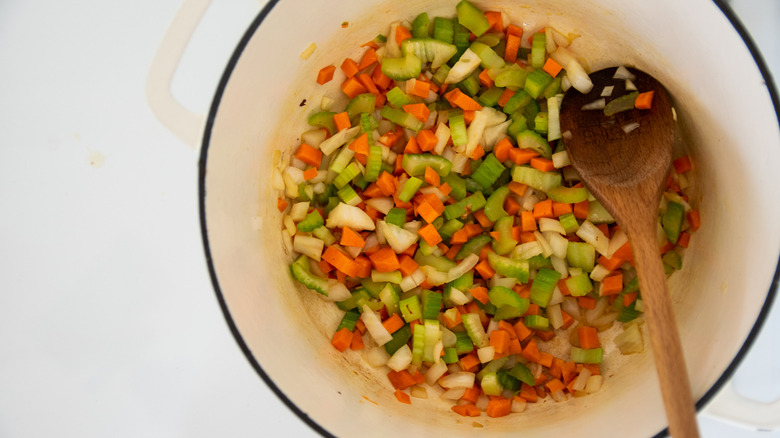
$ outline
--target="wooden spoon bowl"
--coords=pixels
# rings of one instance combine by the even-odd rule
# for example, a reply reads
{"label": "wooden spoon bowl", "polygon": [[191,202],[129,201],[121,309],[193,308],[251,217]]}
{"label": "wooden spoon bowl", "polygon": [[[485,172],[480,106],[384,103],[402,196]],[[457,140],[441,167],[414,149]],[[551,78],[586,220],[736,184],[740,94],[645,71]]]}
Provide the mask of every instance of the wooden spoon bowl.
{"label": "wooden spoon bowl", "polygon": [[676,322],[657,241],[658,214],[660,199],[664,190],[671,166],[675,134],[674,114],[668,94],[662,85],[650,75],[635,69],[629,71],[636,77],[632,80],[639,92],[654,92],[651,109],[632,108],[607,116],[604,110],[583,110],[582,108],[602,98],[601,94],[605,87],[613,86],[611,95],[604,99],[608,102],[626,95],[626,79],[613,79],[616,68],[609,68],[589,75],[595,87],[585,95],[571,88],[566,94],[561,105],[560,121],[564,142],[573,166],[579,173],[586,187],[612,215],[627,234],[632,248],[654,356],[671,435],[675,437],[697,437],[698,433],[693,400]]}

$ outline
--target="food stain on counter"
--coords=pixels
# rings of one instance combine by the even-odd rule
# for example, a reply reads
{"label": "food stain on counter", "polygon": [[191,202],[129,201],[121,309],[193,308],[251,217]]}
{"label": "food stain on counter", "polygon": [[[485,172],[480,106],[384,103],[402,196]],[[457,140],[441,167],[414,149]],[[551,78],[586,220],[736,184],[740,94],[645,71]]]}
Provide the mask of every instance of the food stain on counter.
{"label": "food stain on counter", "polygon": [[104,164],[106,158],[104,154],[98,151],[94,151],[88,149],[89,153],[88,159],[90,166],[96,169],[101,168]]}

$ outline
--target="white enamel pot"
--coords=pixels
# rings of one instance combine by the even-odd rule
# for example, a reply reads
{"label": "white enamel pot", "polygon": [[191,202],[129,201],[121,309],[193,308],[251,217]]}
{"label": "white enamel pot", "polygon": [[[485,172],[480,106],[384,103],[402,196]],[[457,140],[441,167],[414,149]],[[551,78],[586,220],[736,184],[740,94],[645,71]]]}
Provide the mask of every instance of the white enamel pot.
{"label": "white enamel pot", "polygon": [[[178,58],[169,54],[180,51],[209,0],[186,3],[159,52],[149,79],[148,99],[162,121],[189,143],[201,146],[200,178],[201,216],[206,254],[213,281],[225,317],[252,366],[284,403],[324,436],[519,436],[525,437],[598,435],[646,437],[664,433],[666,423],[651,352],[623,357],[606,339],[605,383],[600,392],[586,397],[532,405],[522,414],[496,419],[465,419],[452,412],[448,403],[436,399],[414,400],[411,407],[396,401],[385,371],[370,368],[357,352],[338,353],[329,343],[339,317],[333,306],[293,283],[288,268],[292,255],[283,249],[281,216],[275,206],[278,193],[271,186],[273,152],[280,149],[287,158],[306,126],[305,119],[317,107],[323,89],[314,82],[318,69],[350,56],[359,60],[361,44],[386,31],[389,21],[412,18],[424,10],[432,15],[452,15],[456,1],[273,0],[261,10],[241,41],[225,71],[205,123],[174,102],[168,88]],[[703,409],[727,381],[755,338],[775,294],[780,246],[780,196],[780,134],[777,111],[778,100],[765,66],[726,5],[708,0],[578,0],[482,1],[477,3],[484,8],[505,11],[513,21],[540,27],[548,24],[581,35],[572,48],[589,61],[591,70],[621,63],[644,69],[664,83],[675,101],[680,124],[695,164],[696,198],[703,220],[686,254],[683,269],[672,276],[670,286],[696,404]],[[758,405],[741,400],[718,413],[764,428],[780,426],[778,405]],[[307,61],[298,56],[312,42],[318,48]]]}

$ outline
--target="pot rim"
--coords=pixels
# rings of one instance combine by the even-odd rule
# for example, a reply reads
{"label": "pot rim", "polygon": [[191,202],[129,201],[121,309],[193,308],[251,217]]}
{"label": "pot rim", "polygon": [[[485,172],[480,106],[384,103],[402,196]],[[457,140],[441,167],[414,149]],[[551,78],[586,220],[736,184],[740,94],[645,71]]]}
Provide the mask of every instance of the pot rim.
{"label": "pot rim", "polygon": [[[227,64],[218,84],[207,117],[202,138],[198,170],[198,190],[200,227],[205,256],[212,284],[224,318],[235,340],[246,358],[262,380],[283,403],[302,421],[323,437],[336,437],[301,410],[271,379],[251,352],[243,338],[228,308],[218,280],[211,253],[206,224],[206,167],[212,131],[221,100],[232,73],[249,41],[279,0],[268,0],[243,35]],[[779,257],[766,299],[753,326],[741,347],[723,373],[710,388],[696,403],[696,411],[700,412],[718,393],[734,374],[754,344],[769,314],[776,297],[780,278],[780,259]],[[770,71],[757,46],[744,26],[725,0],[710,0],[717,6],[737,32],[749,51],[766,84],[780,129],[780,96]],[[654,438],[668,436],[668,427],[655,434]]]}

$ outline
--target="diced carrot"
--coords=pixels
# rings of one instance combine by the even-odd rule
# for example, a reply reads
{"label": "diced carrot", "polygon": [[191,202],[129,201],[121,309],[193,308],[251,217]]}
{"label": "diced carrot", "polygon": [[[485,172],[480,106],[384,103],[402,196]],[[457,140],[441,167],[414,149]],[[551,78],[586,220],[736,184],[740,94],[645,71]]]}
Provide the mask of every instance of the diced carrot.
{"label": "diced carrot", "polygon": [[514,148],[509,151],[509,157],[515,165],[520,165],[530,163],[533,158],[539,156],[538,152],[531,149]]}
{"label": "diced carrot", "polygon": [[573,317],[569,314],[562,310],[561,312],[563,317],[563,324],[561,328],[565,330],[569,328],[575,321]]}
{"label": "diced carrot", "polygon": [[428,106],[423,103],[414,103],[412,104],[403,105],[402,110],[409,114],[410,114],[419,120],[423,122],[427,122],[430,112]]}
{"label": "diced carrot", "polygon": [[472,98],[462,92],[458,88],[454,88],[454,89],[446,93],[444,96],[453,106],[461,108],[464,110],[478,110],[482,109],[482,106]]}
{"label": "diced carrot", "polygon": [[351,127],[349,116],[347,112],[342,112],[340,113],[334,114],[333,118],[337,131],[341,131],[347,129]]}
{"label": "diced carrot", "polygon": [[316,178],[318,175],[318,169],[313,167],[304,171],[303,174],[304,180],[307,181]]}
{"label": "diced carrot", "polygon": [[403,327],[405,324],[404,320],[401,318],[399,313],[396,313],[391,316],[382,322],[383,327],[391,334]]}
{"label": "diced carrot", "polygon": [[390,382],[395,389],[404,390],[418,383],[416,378],[407,370],[398,371],[390,370],[387,375]]}
{"label": "diced carrot", "polygon": [[549,353],[540,351],[538,363],[548,368],[552,368],[553,366],[554,359],[555,359],[553,355]]}
{"label": "diced carrot", "polygon": [[652,107],[652,103],[654,92],[652,89],[651,91],[643,92],[638,94],[635,100],[635,108],[640,109],[649,109]]}
{"label": "diced carrot", "polygon": [[700,227],[701,223],[700,213],[698,209],[693,209],[686,215],[690,226],[690,231],[696,231]]}
{"label": "diced carrot", "polygon": [[359,69],[358,65],[355,61],[350,58],[346,58],[341,65],[341,70],[345,73],[348,78],[350,78],[356,75],[360,69]]}
{"label": "diced carrot", "polygon": [[582,296],[577,298],[579,307],[590,310],[594,309],[596,305],[596,301],[595,298],[587,296]]}
{"label": "diced carrot", "polygon": [[537,226],[536,219],[532,211],[524,211],[520,212],[520,224],[522,231],[530,232],[537,231]]}
{"label": "diced carrot", "polygon": [[277,200],[277,208],[280,212],[284,212],[287,207],[288,207],[289,203],[284,198],[280,197]]}
{"label": "diced carrot", "polygon": [[555,393],[561,391],[563,391],[566,387],[564,383],[560,380],[556,378],[554,378],[545,383],[545,385],[544,385],[550,393]]}
{"label": "diced carrot", "polygon": [[461,368],[465,371],[470,371],[475,369],[479,367],[480,363],[481,363],[478,357],[476,352],[472,352],[460,358],[460,364]]}
{"label": "diced carrot", "polygon": [[536,238],[533,232],[527,231],[523,231],[520,236],[520,243],[526,243],[536,241]]}
{"label": "diced carrot", "polygon": [[437,143],[438,143],[438,139],[433,131],[428,129],[423,129],[418,132],[417,137],[417,142],[421,150],[426,152],[433,150]]}
{"label": "diced carrot", "polygon": [[349,77],[343,82],[341,86],[342,90],[348,97],[353,98],[360,94],[366,93],[368,91],[365,87],[359,80],[354,77]]}
{"label": "diced carrot", "polygon": [[502,417],[507,415],[511,413],[511,408],[512,400],[504,397],[497,397],[488,401],[486,412],[488,416],[493,418]]}
{"label": "diced carrot", "polygon": [[425,220],[428,224],[432,224],[434,220],[440,217],[441,213],[436,210],[428,201],[423,201],[418,205],[417,210],[417,214]]}
{"label": "diced carrot", "polygon": [[448,315],[447,313],[443,313],[443,318],[446,326],[450,329],[462,323],[462,317],[459,311],[455,311],[453,315]]}
{"label": "diced carrot", "polygon": [[398,45],[401,46],[404,41],[412,37],[410,30],[404,26],[400,25],[396,27],[396,31],[394,37]]}
{"label": "diced carrot", "polygon": [[512,197],[508,196],[504,203],[504,209],[510,216],[514,216],[519,212],[521,207],[519,203]]}
{"label": "diced carrot", "polygon": [[390,247],[385,247],[369,255],[369,258],[377,271],[380,272],[391,272],[400,269],[400,263],[396,254]]}
{"label": "diced carrot", "polygon": [[419,265],[411,256],[404,254],[399,257],[400,270],[403,276],[408,276],[415,272],[419,266]]}
{"label": "diced carrot", "polygon": [[417,154],[422,153],[422,151],[419,146],[416,137],[412,136],[411,136],[407,142],[406,146],[404,148],[404,154]]}
{"label": "diced carrot", "polygon": [[499,354],[506,353],[508,350],[510,339],[509,332],[502,330],[493,330],[490,335],[489,341],[489,345],[494,346],[495,352]]}
{"label": "diced carrot", "polygon": [[411,95],[423,98],[428,98],[431,88],[431,83],[419,80],[415,80],[414,84],[410,92]]}
{"label": "diced carrot", "polygon": [[371,276],[372,266],[371,260],[362,254],[354,259],[355,264],[359,267],[358,272],[354,277],[363,278],[367,278]]}
{"label": "diced carrot", "polygon": [[476,385],[468,388],[464,394],[459,400],[465,401],[473,403],[476,403],[481,393],[480,387]]}
{"label": "diced carrot", "polygon": [[482,286],[478,286],[468,290],[475,299],[479,301],[483,304],[487,304],[489,300],[487,288]]}
{"label": "diced carrot", "polygon": [[493,223],[487,216],[482,209],[477,211],[472,213],[474,217],[479,223],[482,227],[487,228],[492,227]]}
{"label": "diced carrot", "polygon": [[363,350],[365,346],[362,335],[358,332],[356,330],[353,334],[350,346],[350,349],[356,351]]}
{"label": "diced carrot", "polygon": [[378,178],[376,183],[378,187],[384,196],[391,196],[395,192],[397,183],[394,177],[390,174],[386,172],[382,172]]}
{"label": "diced carrot", "polygon": [[463,110],[463,115],[466,125],[470,125],[474,118],[476,113],[476,110]]}
{"label": "diced carrot", "polygon": [[445,182],[439,186],[439,190],[446,196],[448,196],[451,192],[452,188],[451,187],[448,183]]}
{"label": "diced carrot", "polygon": [[535,219],[546,218],[553,218],[552,201],[551,199],[547,199],[547,200],[535,203],[533,209],[533,215]]}
{"label": "diced carrot", "polygon": [[369,92],[375,95],[380,95],[380,92],[370,75],[366,73],[364,73],[357,76],[357,77],[360,82],[367,90]]}
{"label": "diced carrot", "polygon": [[513,24],[509,24],[507,27],[506,32],[507,35],[512,35],[521,37],[523,33],[523,28]]}
{"label": "diced carrot", "polygon": [[381,64],[377,64],[374,68],[371,74],[372,79],[376,86],[384,90],[388,89],[388,87],[394,82],[390,78],[383,73],[381,69]]}
{"label": "diced carrot", "polygon": [[577,328],[577,333],[579,340],[581,348],[588,349],[595,348],[599,348],[600,344],[598,336],[598,331],[595,327],[587,326],[581,326]]}
{"label": "diced carrot", "polygon": [[525,400],[530,403],[536,403],[539,397],[534,387],[522,382],[520,391],[519,396]]}
{"label": "diced carrot", "polygon": [[489,76],[488,71],[488,69],[483,69],[478,76],[478,81],[479,79],[480,84],[487,88],[493,87],[494,83],[493,79]]}
{"label": "diced carrot", "polygon": [[600,296],[614,295],[618,294],[622,291],[623,285],[623,279],[622,274],[617,274],[608,276],[602,280],[601,285]]}
{"label": "diced carrot", "polygon": [[424,177],[425,182],[431,185],[436,187],[440,186],[441,182],[440,175],[432,168],[430,166],[426,166]]}
{"label": "diced carrot", "polygon": [[361,236],[361,235],[347,227],[342,227],[342,235],[340,241],[340,245],[345,246],[361,248],[365,247],[365,240]]}
{"label": "diced carrot", "polygon": [[317,79],[317,83],[321,85],[326,83],[332,80],[334,75],[335,69],[335,65],[329,65],[324,67],[318,72]]}
{"label": "diced carrot", "polygon": [[493,152],[496,158],[502,163],[510,159],[510,150],[514,148],[514,147],[510,140],[506,136],[494,146]]}
{"label": "diced carrot", "polygon": [[517,28],[520,29],[520,36],[507,32],[504,59],[506,62],[513,63],[517,62],[517,57],[521,44],[522,28]]}
{"label": "diced carrot", "polygon": [[691,161],[689,156],[683,156],[674,160],[673,163],[675,169],[678,174],[681,174],[690,171],[692,167]]}
{"label": "diced carrot", "polygon": [[589,206],[589,202],[590,201],[586,200],[573,204],[573,212],[574,216],[578,219],[587,219],[588,215]]}
{"label": "diced carrot", "polygon": [[553,77],[557,76],[563,68],[560,64],[550,57],[545,62],[542,69]]}
{"label": "diced carrot", "polygon": [[490,26],[487,31],[489,32],[492,31],[503,33],[504,32],[503,21],[501,12],[495,11],[485,11],[485,16],[487,19]]}
{"label": "diced carrot", "polygon": [[[361,154],[367,156],[369,152],[369,147],[367,134],[365,133],[358,137],[349,144],[348,149],[355,151],[357,154]],[[334,120],[336,118],[334,115]]]}
{"label": "diced carrot", "polygon": [[638,293],[636,292],[630,292],[632,293],[627,293],[623,298],[623,304],[624,306],[628,306],[635,301],[638,297]]}
{"label": "diced carrot", "polygon": [[505,105],[509,100],[515,93],[516,92],[508,88],[506,88],[499,99],[498,104],[503,108]]}
{"label": "diced carrot", "polygon": [[630,242],[626,242],[626,243],[616,250],[613,254],[613,258],[617,257],[629,262],[629,263],[633,262],[633,255],[631,247]]}
{"label": "diced carrot", "polygon": [[359,70],[363,70],[367,68],[379,60],[376,53],[376,48],[370,47],[365,53],[358,67]]}
{"label": "diced carrot", "polygon": [[536,340],[532,338],[528,343],[523,349],[521,355],[527,359],[532,362],[537,362],[540,360],[541,356]]}
{"label": "diced carrot", "polygon": [[322,258],[333,266],[339,271],[350,277],[355,277],[359,274],[360,266],[353,260],[333,246],[328,246],[322,254]]}
{"label": "diced carrot", "polygon": [[602,255],[598,259],[598,264],[603,265],[607,270],[613,271],[619,268],[626,262],[619,257],[613,255],[613,257],[608,259],[607,257]]}
{"label": "diced carrot", "polygon": [[323,156],[322,151],[307,144],[303,143],[298,147],[296,152],[295,157],[305,163],[316,168],[319,168]]}
{"label": "diced carrot", "polygon": [[479,408],[477,408],[475,404],[469,403],[461,405],[454,405],[451,409],[455,412],[462,416],[467,417],[477,417],[481,416],[481,412]]}
{"label": "diced carrot", "polygon": [[680,233],[677,243],[677,245],[683,248],[687,248],[689,247],[690,239],[691,236],[689,232],[684,231]]}
{"label": "diced carrot", "polygon": [[427,243],[432,246],[434,246],[441,242],[442,242],[442,238],[436,229],[433,224],[429,223],[429,224],[423,227],[418,230],[418,235]]}
{"label": "diced carrot", "polygon": [[495,271],[491,268],[487,260],[481,260],[475,267],[475,269],[480,275],[483,279],[487,280],[491,278],[495,275]]}
{"label": "diced carrot", "polygon": [[348,328],[344,327],[333,335],[331,343],[338,351],[343,352],[351,346],[353,334]]}
{"label": "diced carrot", "polygon": [[564,214],[571,213],[573,210],[572,204],[564,203],[553,201],[553,214],[555,217],[559,217]]}
{"label": "diced carrot", "polygon": [[485,151],[482,145],[478,144],[477,145],[474,149],[469,155],[468,153],[468,157],[473,160],[477,160],[481,158],[485,155]]}
{"label": "diced carrot", "polygon": [[409,404],[411,405],[411,400],[409,395],[405,392],[399,389],[396,389],[394,393],[395,396],[398,401],[402,403]]}
{"label": "diced carrot", "polygon": [[513,193],[517,195],[523,197],[527,189],[527,185],[514,181],[510,181],[508,185],[509,190]]}
{"label": "diced carrot", "polygon": [[534,157],[530,159],[530,165],[534,168],[543,172],[551,172],[555,170],[555,167],[551,159],[549,159],[542,157]]}

